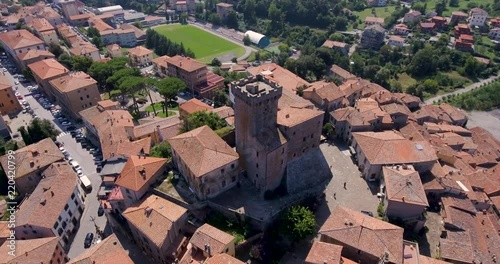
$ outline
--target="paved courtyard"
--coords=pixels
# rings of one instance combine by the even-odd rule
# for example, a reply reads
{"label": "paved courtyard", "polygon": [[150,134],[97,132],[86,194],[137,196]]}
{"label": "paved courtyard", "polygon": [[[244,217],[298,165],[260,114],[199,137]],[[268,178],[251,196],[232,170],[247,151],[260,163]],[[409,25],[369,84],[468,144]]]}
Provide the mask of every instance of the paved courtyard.
{"label": "paved courtyard", "polygon": [[491,133],[500,141],[500,109],[496,109],[488,112],[480,111],[473,111],[467,113],[469,120],[466,127],[470,128],[478,126],[483,128]]}
{"label": "paved courtyard", "polygon": [[[343,146],[337,143],[324,143],[319,146],[329,166],[331,166],[333,177],[326,187],[325,192],[325,197],[326,203],[321,204],[316,213],[317,222],[320,227],[337,205],[341,205],[356,210],[370,211],[376,216],[377,212],[377,208],[379,201],[376,195],[378,188],[375,184],[369,184],[361,177],[361,173],[351,159],[347,146]],[[344,181],[346,184],[346,189],[344,189]]]}

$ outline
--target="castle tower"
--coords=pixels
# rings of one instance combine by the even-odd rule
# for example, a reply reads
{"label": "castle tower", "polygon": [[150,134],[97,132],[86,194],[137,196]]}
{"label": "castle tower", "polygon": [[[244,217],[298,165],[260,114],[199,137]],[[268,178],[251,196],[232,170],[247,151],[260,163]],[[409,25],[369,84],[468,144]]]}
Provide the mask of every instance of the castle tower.
{"label": "castle tower", "polygon": [[235,98],[234,104],[236,135],[236,150],[240,156],[241,164],[246,170],[248,178],[252,181],[261,192],[269,190],[273,190],[279,186],[285,171],[287,162],[287,142],[285,138],[278,129],[277,123],[278,101],[282,94],[282,87],[276,83],[260,75],[255,77],[244,79],[231,83],[230,87],[231,91]]}

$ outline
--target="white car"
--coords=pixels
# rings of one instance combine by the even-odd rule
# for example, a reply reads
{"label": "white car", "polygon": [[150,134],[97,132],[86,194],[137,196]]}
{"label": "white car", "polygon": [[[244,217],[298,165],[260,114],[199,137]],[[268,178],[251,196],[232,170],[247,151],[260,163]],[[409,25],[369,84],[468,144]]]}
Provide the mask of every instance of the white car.
{"label": "white car", "polygon": [[73,160],[74,159],[70,156],[67,156],[67,160],[70,164]]}
{"label": "white car", "polygon": [[19,85],[19,81],[15,81],[15,85]]}
{"label": "white car", "polygon": [[84,175],[83,171],[80,170],[78,171],[77,172],[78,177],[83,177]]}

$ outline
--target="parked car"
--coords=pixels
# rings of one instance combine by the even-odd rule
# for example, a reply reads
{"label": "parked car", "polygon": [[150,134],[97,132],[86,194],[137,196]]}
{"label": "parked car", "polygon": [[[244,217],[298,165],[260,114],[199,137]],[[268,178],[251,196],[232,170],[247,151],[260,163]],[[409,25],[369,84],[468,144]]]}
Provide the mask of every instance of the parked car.
{"label": "parked car", "polygon": [[93,233],[88,233],[85,238],[84,242],[84,246],[85,248],[89,248],[91,245],[93,241],[94,236]]}
{"label": "parked car", "polygon": [[363,214],[373,217],[373,213],[369,211],[361,211]]}
{"label": "parked car", "polygon": [[65,121],[61,122],[61,125],[66,126],[71,126],[72,124],[72,123],[68,121]]}
{"label": "parked car", "polygon": [[104,213],[104,208],[101,206],[99,206],[98,211],[98,216],[102,216]]}
{"label": "parked car", "polygon": [[77,176],[79,177],[83,177],[84,176],[83,171],[82,172],[81,170],[77,172]]}

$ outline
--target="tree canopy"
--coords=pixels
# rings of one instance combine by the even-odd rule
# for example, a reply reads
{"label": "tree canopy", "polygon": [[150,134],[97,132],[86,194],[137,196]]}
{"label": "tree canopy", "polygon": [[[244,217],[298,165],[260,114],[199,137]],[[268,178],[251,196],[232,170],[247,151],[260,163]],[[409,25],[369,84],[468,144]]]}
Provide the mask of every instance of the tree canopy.
{"label": "tree canopy", "polygon": [[310,235],[314,234],[316,223],[313,212],[305,207],[301,206],[294,206],[289,208],[280,221],[280,225],[282,229],[282,233],[295,241],[299,241],[305,238]]}
{"label": "tree canopy", "polygon": [[184,122],[183,122],[179,132],[184,133],[205,125],[209,126],[214,131],[222,128],[226,126],[226,122],[222,119],[216,114],[212,112],[204,111],[198,111],[200,112],[195,112],[189,115]]}
{"label": "tree canopy", "polygon": [[193,58],[195,58],[195,55],[193,51],[188,48],[186,50],[183,43],[178,44],[178,43],[173,42],[165,36],[160,34],[152,29],[148,29],[146,32],[146,37],[145,46],[150,49],[154,49],[155,53],[160,56],[167,55],[169,56],[182,55]]}
{"label": "tree canopy", "polygon": [[36,143],[46,138],[50,138],[55,141],[57,137],[60,133],[49,120],[45,119],[33,119],[27,128],[27,129],[23,126],[18,129],[26,145],[30,145],[31,144]]}
{"label": "tree canopy", "polygon": [[172,156],[172,153],[170,144],[166,141],[164,141],[156,145],[151,148],[150,155],[153,157],[164,158],[168,158],[169,160]]}

